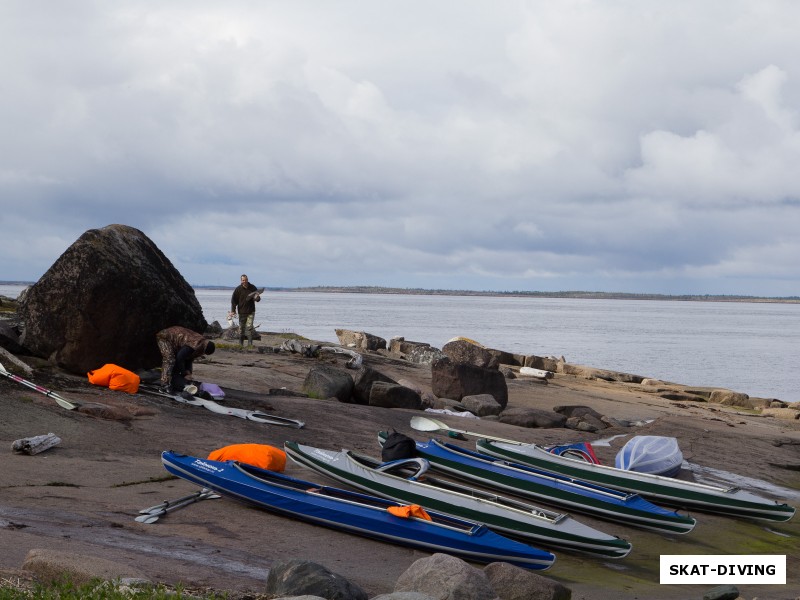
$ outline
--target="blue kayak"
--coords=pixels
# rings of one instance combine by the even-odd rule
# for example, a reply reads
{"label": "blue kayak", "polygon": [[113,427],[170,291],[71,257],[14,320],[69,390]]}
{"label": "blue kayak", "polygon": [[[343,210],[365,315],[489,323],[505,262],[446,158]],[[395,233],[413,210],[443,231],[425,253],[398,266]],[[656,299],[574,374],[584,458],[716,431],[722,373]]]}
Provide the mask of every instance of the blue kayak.
{"label": "blue kayak", "polygon": [[412,547],[433,553],[441,552],[479,563],[507,562],[523,568],[542,570],[551,567],[556,557],[551,553],[496,534],[484,525],[432,511],[426,511],[431,520],[418,517],[399,517],[387,511],[391,507],[402,507],[407,505],[373,496],[309,482],[235,461],[220,462],[166,451],[162,453],[162,463],[168,472],[195,484],[248,504],[282,515],[355,534]]}
{"label": "blue kayak", "polygon": [[[416,442],[417,455],[428,460],[434,470],[444,472],[453,477],[486,487],[538,500],[551,505],[588,514],[605,519],[668,533],[684,534],[692,530],[696,523],[695,519],[654,504],[637,494],[620,491],[521,464],[499,459],[451,444],[432,439],[428,442]],[[379,442],[389,434],[380,431]]]}

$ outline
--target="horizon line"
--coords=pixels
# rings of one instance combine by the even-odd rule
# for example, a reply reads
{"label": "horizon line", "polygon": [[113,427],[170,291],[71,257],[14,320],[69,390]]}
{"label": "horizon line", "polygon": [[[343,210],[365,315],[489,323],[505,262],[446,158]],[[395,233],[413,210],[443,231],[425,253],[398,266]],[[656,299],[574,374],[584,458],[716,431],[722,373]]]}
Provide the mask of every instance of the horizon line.
{"label": "horizon line", "polygon": [[[264,287],[268,291],[279,292],[304,291],[309,292],[350,293],[371,293],[435,295],[535,296],[579,298],[591,299],[608,298],[664,299],[699,299],[706,300],[715,299],[761,301],[779,301],[791,303],[800,303],[800,296],[757,296],[742,294],[690,294],[686,293],[670,294],[647,292],[611,292],[576,290],[546,291],[516,290],[484,290],[406,287],[395,287],[372,285],[314,285],[312,286],[282,286]],[[197,284],[190,284],[193,289],[206,289],[233,290],[236,286]],[[32,281],[10,281],[0,280],[0,285],[32,285],[36,283]]]}

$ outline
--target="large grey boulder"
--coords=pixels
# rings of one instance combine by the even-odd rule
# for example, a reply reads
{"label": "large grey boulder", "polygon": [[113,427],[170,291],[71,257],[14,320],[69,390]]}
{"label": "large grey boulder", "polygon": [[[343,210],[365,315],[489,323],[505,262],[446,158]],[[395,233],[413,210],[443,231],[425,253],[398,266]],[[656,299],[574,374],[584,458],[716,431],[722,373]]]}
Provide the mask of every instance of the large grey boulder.
{"label": "large grey boulder", "polygon": [[167,327],[177,325],[202,333],[208,326],[194,291],[169,260],[143,232],[125,225],[110,225],[103,228],[88,230],[66,250],[36,283],[27,289],[20,302],[19,315],[24,325],[21,343],[35,355],[46,359],[70,372],[84,374],[107,363],[114,363],[131,370],[154,367],[162,362],[154,334]]}
{"label": "large grey boulder", "polygon": [[459,401],[466,396],[482,394],[490,394],[503,409],[508,405],[508,389],[505,377],[499,370],[480,367],[474,365],[453,363],[447,356],[432,362],[432,391],[435,396],[448,398]]}
{"label": "large grey boulder", "polygon": [[601,419],[603,415],[591,407],[583,405],[561,405],[553,407],[553,411],[562,415],[568,418],[575,417],[582,417],[586,415],[590,415],[598,419]]}
{"label": "large grey boulder", "polygon": [[710,395],[710,402],[731,406],[746,406],[749,395],[743,393],[722,389],[714,389]]}
{"label": "large grey boulder", "polygon": [[17,354],[24,353],[25,349],[20,344],[19,332],[16,327],[6,321],[0,321],[0,346],[12,353]]}
{"label": "large grey boulder", "polygon": [[446,343],[441,350],[453,363],[460,364],[466,364],[484,368],[497,368],[499,365],[498,358],[485,347],[472,341],[461,338],[457,338]]}
{"label": "large grey boulder", "polygon": [[614,426],[613,421],[605,421],[604,416],[591,407],[583,405],[563,405],[554,407],[553,411],[567,418],[565,425],[567,428],[589,432],[595,432]]}
{"label": "large grey boulder", "polygon": [[294,559],[290,560],[277,560],[270,568],[264,592],[272,598],[302,596],[315,596],[330,600],[368,600],[368,595],[357,585],[319,564],[303,560]]}
{"label": "large grey boulder", "polygon": [[522,366],[524,366],[538,369],[553,372],[561,372],[565,363],[564,358],[544,357],[533,355],[524,357]]}
{"label": "large grey boulder", "polygon": [[422,409],[422,403],[420,394],[413,389],[397,384],[382,382],[375,382],[371,387],[369,399],[369,405],[372,406],[388,408],[404,408],[418,410]]}
{"label": "large grey boulder", "polygon": [[347,371],[328,364],[320,364],[312,367],[307,374],[301,390],[311,398],[326,399],[336,397],[340,402],[351,403],[354,386],[353,379]]}
{"label": "large grey boulder", "polygon": [[416,592],[426,594],[437,600],[493,600],[497,597],[485,574],[480,570],[473,567],[462,560],[447,554],[437,553],[428,557],[417,560],[398,578],[394,588],[394,592]]}
{"label": "large grey boulder", "polygon": [[370,392],[373,385],[377,382],[393,384],[397,383],[392,379],[373,368],[366,366],[362,366],[355,374],[353,378],[354,380],[353,398],[355,403],[365,405],[369,404]]}
{"label": "large grey boulder", "polygon": [[385,339],[375,335],[360,331],[355,331],[343,329],[334,329],[340,344],[345,347],[368,351],[375,351],[387,348],[387,343]]}
{"label": "large grey boulder", "polygon": [[513,408],[505,411],[499,416],[499,421],[506,424],[530,428],[560,428],[566,426],[567,418],[563,415],[550,411],[532,408]]}
{"label": "large grey boulder", "polygon": [[493,415],[497,415],[501,413],[504,408],[490,394],[479,394],[478,395],[466,396],[461,400],[461,404],[465,409],[479,417],[483,417]]}
{"label": "large grey boulder", "polygon": [[430,364],[439,358],[444,356],[441,350],[426,343],[420,342],[407,341],[402,337],[395,337],[390,340],[389,345],[389,353],[394,356],[401,358],[415,364]]}
{"label": "large grey boulder", "polygon": [[532,572],[507,563],[498,562],[487,565],[483,570],[498,597],[504,600],[570,600],[572,595],[571,590],[560,583],[556,581]]}

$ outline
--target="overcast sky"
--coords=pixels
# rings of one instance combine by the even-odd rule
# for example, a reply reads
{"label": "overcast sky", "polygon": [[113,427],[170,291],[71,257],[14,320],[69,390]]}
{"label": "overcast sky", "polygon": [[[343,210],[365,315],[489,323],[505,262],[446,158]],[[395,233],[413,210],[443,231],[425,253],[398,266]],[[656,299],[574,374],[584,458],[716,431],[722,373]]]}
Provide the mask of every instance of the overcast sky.
{"label": "overcast sky", "polygon": [[37,280],[84,231],[118,222],[143,230],[193,285],[236,285],[243,271],[259,286],[363,285],[484,290],[568,290],[781,296],[800,294],[800,2],[760,0],[480,1],[192,1],[36,2],[11,0],[0,3],[0,280]]}

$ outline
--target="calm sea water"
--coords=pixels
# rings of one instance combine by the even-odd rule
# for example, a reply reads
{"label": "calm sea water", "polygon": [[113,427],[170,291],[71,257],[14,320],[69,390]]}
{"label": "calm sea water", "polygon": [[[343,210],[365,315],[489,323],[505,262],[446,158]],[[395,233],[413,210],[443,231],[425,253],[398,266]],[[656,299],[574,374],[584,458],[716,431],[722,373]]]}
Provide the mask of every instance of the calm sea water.
{"label": "calm sea water", "polygon": [[[266,292],[257,306],[256,321],[261,330],[294,332],[314,340],[336,342],[335,328],[363,331],[388,339],[399,336],[440,347],[455,336],[465,336],[493,348],[524,354],[564,356],[568,362],[637,374],[689,385],[725,387],[754,396],[800,401],[797,377],[800,330],[800,304],[560,299],[501,297],[398,295],[300,292]],[[222,290],[196,290],[206,318],[225,326],[231,291]]]}
{"label": "calm sea water", "polygon": [[[337,342],[335,328],[363,331],[388,339],[396,336],[441,347],[451,338],[462,335],[494,348],[516,353],[565,357],[568,362],[641,375],[689,385],[725,387],[754,396],[800,401],[798,386],[798,342],[800,338],[800,304],[562,299],[495,297],[396,295],[267,291],[257,306],[256,323],[262,331],[292,332],[317,341]],[[231,291],[198,289],[196,293],[207,320],[225,326]],[[0,285],[0,294],[15,298],[24,286]]]}

